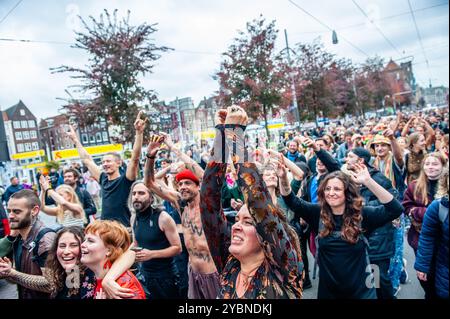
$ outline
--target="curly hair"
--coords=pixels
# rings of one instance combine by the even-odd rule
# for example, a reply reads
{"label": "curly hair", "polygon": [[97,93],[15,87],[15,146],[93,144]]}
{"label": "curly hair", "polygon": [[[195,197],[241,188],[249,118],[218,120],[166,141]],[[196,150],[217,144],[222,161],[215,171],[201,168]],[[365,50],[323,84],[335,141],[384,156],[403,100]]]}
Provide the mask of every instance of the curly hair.
{"label": "curly hair", "polygon": [[342,227],[342,238],[346,241],[354,245],[358,240],[359,235],[363,232],[360,225],[362,220],[361,209],[362,211],[363,198],[360,196],[358,186],[346,175],[340,171],[336,171],[327,175],[320,184],[318,191],[318,198],[321,208],[320,218],[322,219],[325,228],[318,235],[322,238],[331,234],[335,227],[332,216],[332,210],[325,198],[325,190],[328,185],[328,182],[333,179],[338,179],[344,184],[345,203],[344,216],[343,214],[344,221]]}
{"label": "curly hair", "polygon": [[[57,255],[57,250],[59,245],[59,241],[63,234],[67,233],[71,233],[75,238],[77,242],[80,249],[80,253],[77,259],[77,265],[80,269],[80,273],[83,273],[87,268],[80,263],[81,253],[81,245],[84,240],[84,234],[83,229],[79,227],[72,226],[70,227],[65,227],[58,231],[50,249],[46,260],[46,270],[49,275],[49,280],[53,287],[55,287],[51,295],[52,299],[62,290],[64,285],[66,281],[67,273],[58,260]],[[70,294],[77,294],[79,288],[75,287],[70,289]]]}

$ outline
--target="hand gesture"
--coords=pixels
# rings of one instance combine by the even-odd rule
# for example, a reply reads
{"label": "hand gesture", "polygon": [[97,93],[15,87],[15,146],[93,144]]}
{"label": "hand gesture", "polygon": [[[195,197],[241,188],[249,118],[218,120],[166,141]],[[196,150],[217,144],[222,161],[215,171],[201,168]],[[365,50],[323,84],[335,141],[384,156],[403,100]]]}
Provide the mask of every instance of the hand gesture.
{"label": "hand gesture", "polygon": [[349,172],[353,181],[359,185],[365,185],[371,178],[370,174],[366,166],[362,164],[354,164],[354,168],[351,172],[350,170]]}
{"label": "hand gesture", "polygon": [[137,134],[143,134],[145,129],[146,123],[148,123],[148,118],[145,118],[145,120],[142,120],[141,118],[143,111],[139,111],[139,112],[134,123],[134,127],[136,131]]}
{"label": "hand gesture", "polygon": [[287,174],[287,170],[284,161],[284,157],[281,153],[278,155],[278,159],[273,162],[275,171],[278,177],[281,178],[285,177]]}
{"label": "hand gesture", "polygon": [[239,211],[242,206],[243,206],[243,202],[239,199],[237,199],[231,198],[230,204],[232,208],[236,211]]}
{"label": "hand gesture", "polygon": [[417,273],[418,280],[419,279],[423,281],[427,281],[427,274],[419,271],[415,272]]}
{"label": "hand gesture", "polygon": [[225,124],[225,120],[227,115],[227,110],[223,109],[219,109],[221,110],[216,111],[215,118],[215,124],[217,125],[221,125]]}
{"label": "hand gesture", "polygon": [[162,132],[158,132],[160,133],[158,134],[164,138],[164,142],[170,150],[171,149],[174,147],[174,144],[172,140],[170,135],[166,133]]}
{"label": "hand gesture", "polygon": [[74,127],[71,125],[69,125],[69,132],[67,132],[65,133],[68,138],[69,138],[75,145],[78,140],[78,137],[76,132],[75,131]]}
{"label": "hand gesture", "polygon": [[311,148],[315,151],[321,150],[320,149],[316,144],[311,138],[305,138],[303,142],[307,147]]}
{"label": "hand gesture", "polygon": [[12,268],[12,264],[10,260],[6,257],[2,258],[0,258],[0,276],[4,277],[8,277],[10,275]]}
{"label": "hand gesture", "polygon": [[390,129],[388,129],[383,132],[383,136],[384,136],[390,140],[392,140],[396,137],[394,137],[394,132]]}
{"label": "hand gesture", "polygon": [[50,178],[48,176],[46,177],[43,175],[41,175],[39,181],[40,184],[42,189],[44,192],[50,189]]}
{"label": "hand gesture", "polygon": [[247,113],[240,107],[235,105],[227,108],[227,113],[225,121],[225,124],[247,125],[248,119]]}
{"label": "hand gesture", "polygon": [[[109,298],[114,299],[123,299],[132,298],[134,295],[131,289],[125,288],[120,286],[116,281],[112,280],[107,280],[103,279],[102,284],[102,288],[104,292]],[[98,299],[105,299],[106,296],[100,296],[103,298],[95,298]]]}
{"label": "hand gesture", "polygon": [[175,174],[181,172],[185,167],[185,163],[180,161],[181,162],[172,163],[170,166],[170,172],[175,173]]}
{"label": "hand gesture", "polygon": [[148,261],[148,260],[152,259],[152,251],[147,249],[143,249],[137,252],[136,253],[136,257],[135,261],[138,262]]}
{"label": "hand gesture", "polygon": [[161,147],[161,143],[164,141],[164,137],[157,135],[152,135],[150,138],[150,140],[147,149],[147,155],[152,157],[156,156],[157,153]]}

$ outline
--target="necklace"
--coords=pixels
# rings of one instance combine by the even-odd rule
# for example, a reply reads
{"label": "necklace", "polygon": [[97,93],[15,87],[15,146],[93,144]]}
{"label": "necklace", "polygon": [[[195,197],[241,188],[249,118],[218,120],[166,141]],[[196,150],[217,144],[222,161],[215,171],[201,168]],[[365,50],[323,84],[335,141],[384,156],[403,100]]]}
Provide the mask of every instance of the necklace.
{"label": "necklace", "polygon": [[253,277],[254,277],[256,273],[252,273],[254,272],[258,269],[260,265],[259,265],[253,269],[247,274],[241,270],[238,275],[238,281],[240,282],[241,275],[243,278],[244,276],[243,283],[244,288],[247,288],[249,284],[249,280],[250,282]]}

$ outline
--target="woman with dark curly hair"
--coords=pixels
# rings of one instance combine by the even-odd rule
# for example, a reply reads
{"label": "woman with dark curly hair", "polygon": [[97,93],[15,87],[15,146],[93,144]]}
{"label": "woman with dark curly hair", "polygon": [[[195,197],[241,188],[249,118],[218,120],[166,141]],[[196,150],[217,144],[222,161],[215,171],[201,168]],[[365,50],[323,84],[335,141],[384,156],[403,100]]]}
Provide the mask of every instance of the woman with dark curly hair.
{"label": "woman with dark curly hair", "polygon": [[[201,201],[200,206],[203,228],[213,260],[220,275],[220,289],[218,298],[229,299],[293,299],[302,297],[301,274],[303,269],[300,253],[295,248],[295,232],[290,232],[283,214],[273,201],[266,186],[253,161],[248,158],[252,156],[245,147],[244,134],[247,116],[243,108],[233,106],[219,112],[216,121],[218,130],[211,159],[206,168],[201,189]],[[224,182],[227,165],[235,165],[237,174],[237,182],[244,196],[244,203],[237,214],[235,223],[229,233],[226,220],[221,205],[220,190]]]}
{"label": "woman with dark curly hair", "polygon": [[[51,299],[90,299],[94,298],[94,290],[96,286],[96,279],[93,272],[80,263],[81,253],[81,244],[84,240],[84,233],[82,229],[78,227],[65,227],[58,232],[52,245],[48,253],[45,270],[43,276],[30,275],[17,271],[11,267],[10,261],[6,258],[0,258],[0,276],[4,276],[8,281],[19,284],[26,288],[51,294]],[[115,262],[109,271],[109,276],[116,279],[134,263],[134,252],[130,251],[124,254],[120,259]],[[131,297],[130,290],[123,288],[118,288],[112,285],[115,295],[124,298]]]}
{"label": "woman with dark curly hair", "polygon": [[[367,251],[367,241],[364,234],[369,232],[400,216],[403,209],[402,205],[392,195],[373,180],[365,166],[357,164],[350,177],[339,171],[328,174],[320,185],[318,192],[318,204],[312,204],[296,197],[292,192],[288,181],[286,169],[280,169],[281,193],[288,207],[293,210],[297,218],[303,218],[317,234],[318,251],[316,254],[319,266],[319,276],[318,299],[332,299],[336,298],[355,299],[376,299],[376,292]],[[358,184],[363,184],[376,196],[383,205],[379,206],[363,206],[363,200],[358,191]],[[283,162],[279,165],[284,167]]]}

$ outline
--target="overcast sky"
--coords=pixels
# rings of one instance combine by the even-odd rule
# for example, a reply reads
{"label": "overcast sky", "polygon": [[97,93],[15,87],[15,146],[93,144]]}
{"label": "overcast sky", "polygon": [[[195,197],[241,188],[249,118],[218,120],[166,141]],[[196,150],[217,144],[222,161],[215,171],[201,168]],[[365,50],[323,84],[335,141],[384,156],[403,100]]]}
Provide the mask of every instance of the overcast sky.
{"label": "overcast sky", "polygon": [[[226,51],[239,30],[244,30],[246,23],[262,14],[268,20],[275,20],[279,33],[276,48],[280,50],[285,46],[283,29],[287,29],[290,47],[299,42],[310,42],[320,36],[327,49],[341,57],[351,58],[355,63],[363,62],[367,56],[381,55],[384,59],[413,59],[413,69],[418,85],[427,86],[430,79],[433,85],[448,85],[449,71],[449,15],[448,0],[409,0],[413,10],[425,53],[422,50],[407,0],[342,0],[338,1],[326,0],[160,0],[129,0],[125,1],[113,0],[52,0],[0,0],[0,39],[22,39],[38,41],[50,41],[55,43],[28,43],[0,40],[0,109],[4,110],[22,100],[38,118],[57,115],[62,103],[57,97],[66,97],[64,90],[75,82],[69,78],[69,74],[51,74],[49,68],[64,65],[81,66],[86,63],[88,57],[84,51],[69,47],[74,41],[74,29],[82,30],[75,15],[98,17],[103,9],[119,9],[119,16],[124,16],[130,10],[132,23],[158,23],[158,31],[153,35],[157,45],[170,46],[176,50],[164,54],[157,62],[153,74],[147,74],[143,80],[144,87],[157,91],[160,100],[170,101],[176,97],[192,97],[196,106],[204,96],[209,97],[218,89],[218,84],[211,77],[219,68],[222,53]],[[331,31],[301,10],[297,5],[337,32],[339,40],[337,45],[331,44]],[[362,13],[355,4],[359,5],[369,18]]]}

